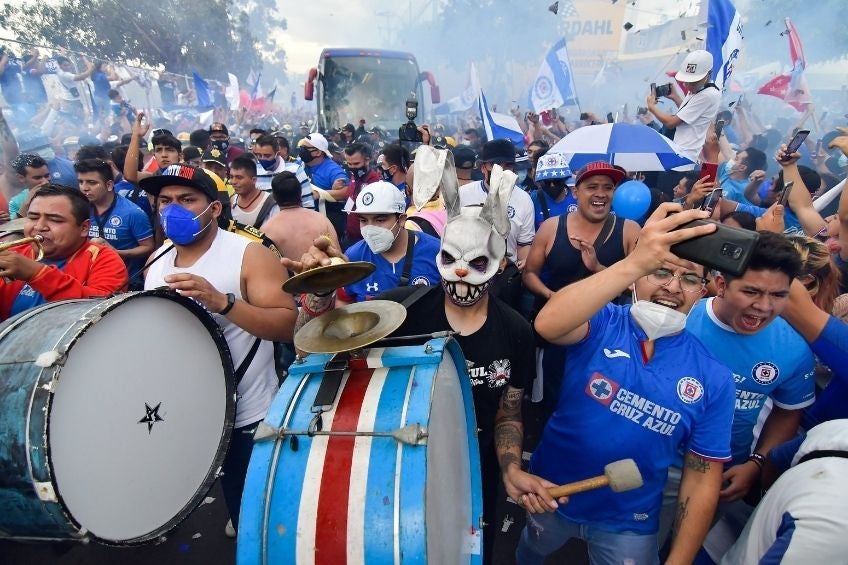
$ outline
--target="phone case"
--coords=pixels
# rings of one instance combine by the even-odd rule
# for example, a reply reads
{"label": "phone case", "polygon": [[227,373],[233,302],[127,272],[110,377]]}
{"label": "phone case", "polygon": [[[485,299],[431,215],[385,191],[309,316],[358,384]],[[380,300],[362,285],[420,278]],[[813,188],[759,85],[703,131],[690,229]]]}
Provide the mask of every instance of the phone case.
{"label": "phone case", "polygon": [[715,232],[678,243],[671,247],[671,252],[682,258],[704,265],[709,269],[715,269],[721,272],[737,276],[744,274],[752,254],[753,249],[760,236],[757,232],[729,226],[710,220],[695,220],[682,226],[678,229],[694,227],[710,223],[719,226]]}

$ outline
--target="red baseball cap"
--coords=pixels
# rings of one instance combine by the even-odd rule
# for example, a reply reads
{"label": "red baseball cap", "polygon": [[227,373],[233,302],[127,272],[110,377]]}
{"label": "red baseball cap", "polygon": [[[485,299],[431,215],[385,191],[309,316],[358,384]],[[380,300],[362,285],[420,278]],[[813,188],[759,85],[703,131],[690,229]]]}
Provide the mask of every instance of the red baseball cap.
{"label": "red baseball cap", "polygon": [[625,173],[615,167],[606,161],[596,161],[587,164],[578,170],[576,177],[576,184],[580,184],[584,180],[592,176],[601,175],[610,177],[617,186],[625,177]]}

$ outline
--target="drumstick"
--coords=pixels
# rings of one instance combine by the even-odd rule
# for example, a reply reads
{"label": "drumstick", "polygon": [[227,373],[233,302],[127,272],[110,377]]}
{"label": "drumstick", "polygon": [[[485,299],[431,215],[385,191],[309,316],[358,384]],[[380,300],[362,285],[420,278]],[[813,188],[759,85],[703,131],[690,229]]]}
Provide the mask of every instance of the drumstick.
{"label": "drumstick", "polygon": [[557,498],[608,486],[615,492],[623,492],[641,487],[643,483],[641,474],[633,459],[623,459],[611,463],[605,466],[603,475],[582,480],[555,487],[548,488],[548,492],[552,497]]}

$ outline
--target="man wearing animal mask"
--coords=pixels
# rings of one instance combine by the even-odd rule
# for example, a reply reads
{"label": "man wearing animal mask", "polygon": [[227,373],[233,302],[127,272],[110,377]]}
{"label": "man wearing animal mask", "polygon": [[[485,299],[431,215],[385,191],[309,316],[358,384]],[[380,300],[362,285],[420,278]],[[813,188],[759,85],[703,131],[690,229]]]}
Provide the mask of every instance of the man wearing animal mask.
{"label": "man wearing animal mask", "polygon": [[[502,484],[494,439],[495,417],[499,407],[509,406],[517,427],[521,426],[520,407],[524,389],[534,374],[534,355],[533,336],[528,322],[489,291],[492,278],[506,262],[506,238],[510,228],[507,206],[517,175],[496,165],[491,173],[487,201],[481,206],[460,207],[453,156],[449,151],[423,146],[417,149],[412,201],[425,203],[440,189],[448,215],[436,262],[441,278],[441,286],[396,288],[377,297],[404,303],[407,308],[407,318],[392,336],[426,335],[443,331],[453,331],[467,361],[467,378],[471,380],[477,421],[483,483],[484,563],[492,563],[495,534],[501,530],[502,512],[497,511],[506,497]],[[329,263],[331,257],[344,257],[324,238],[320,238],[300,262],[282,260],[288,268],[297,272]],[[305,295],[302,316],[307,317],[306,311],[319,315],[333,308],[334,298]]]}

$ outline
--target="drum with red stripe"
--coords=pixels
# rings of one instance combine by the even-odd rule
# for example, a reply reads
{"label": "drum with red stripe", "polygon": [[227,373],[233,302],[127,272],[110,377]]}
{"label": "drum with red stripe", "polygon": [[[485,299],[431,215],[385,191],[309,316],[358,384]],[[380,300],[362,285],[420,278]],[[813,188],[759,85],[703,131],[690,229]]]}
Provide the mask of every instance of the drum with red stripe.
{"label": "drum with red stripe", "polygon": [[[423,345],[372,349],[361,354],[309,355],[303,363],[293,365],[266,418],[257,431],[242,500],[236,559],[240,565],[259,563],[324,564],[480,564],[482,502],[479,454],[471,386],[464,373],[465,360],[455,340],[437,337]],[[338,391],[328,405],[315,398],[327,398],[325,389],[336,380]]]}

